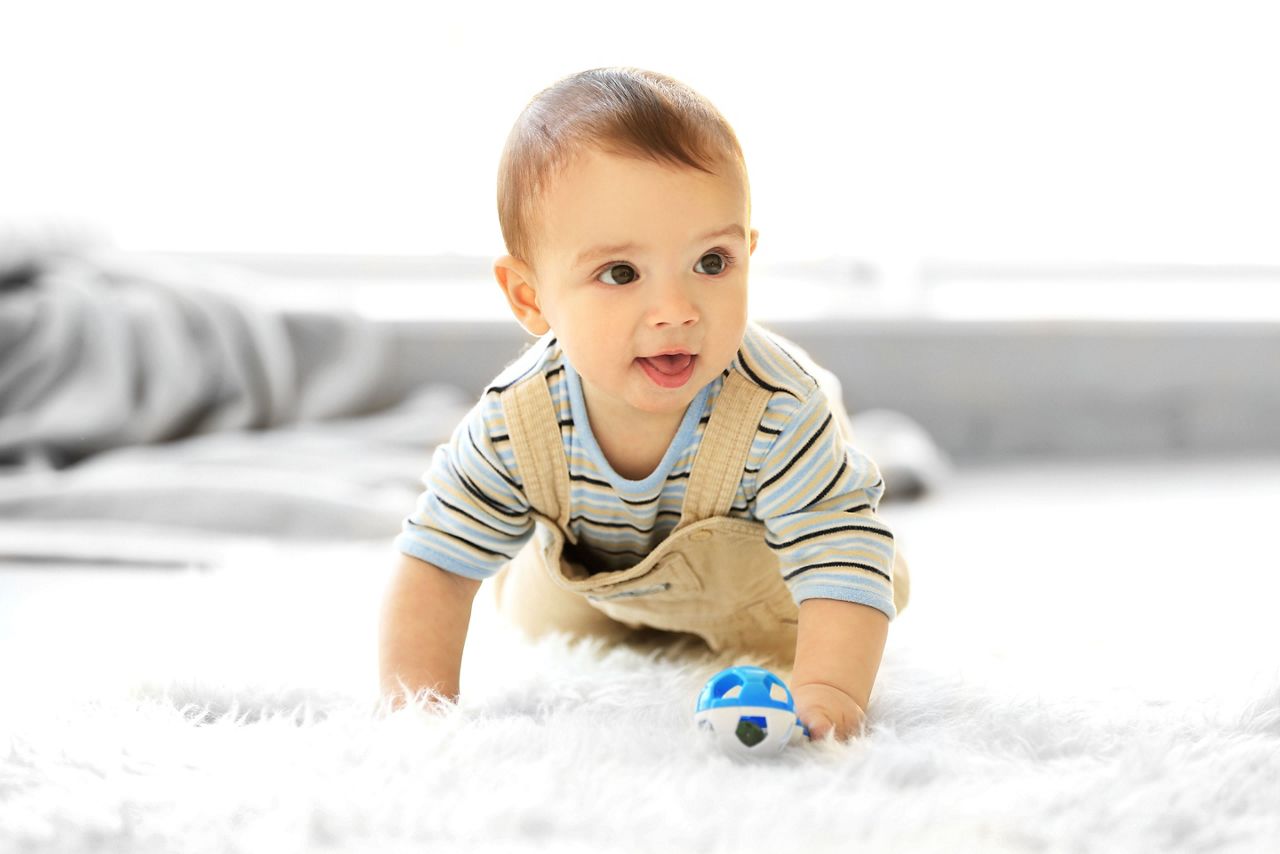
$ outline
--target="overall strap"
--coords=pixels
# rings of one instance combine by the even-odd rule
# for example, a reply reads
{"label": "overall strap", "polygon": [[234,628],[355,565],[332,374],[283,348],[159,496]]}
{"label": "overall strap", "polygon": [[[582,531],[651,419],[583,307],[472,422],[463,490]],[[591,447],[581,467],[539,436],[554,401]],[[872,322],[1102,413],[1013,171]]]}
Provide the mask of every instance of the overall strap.
{"label": "overall strap", "polygon": [[504,390],[500,396],[517,465],[523,481],[525,494],[534,511],[556,522],[560,529],[567,532],[570,512],[568,463],[565,454],[557,415],[544,374],[540,371]]}
{"label": "overall strap", "polygon": [[747,459],[756,437],[758,427],[772,395],[770,391],[753,383],[738,371],[730,371],[714,404],[712,415],[704,431],[691,472],[677,529],[711,517],[726,516],[736,497]]}

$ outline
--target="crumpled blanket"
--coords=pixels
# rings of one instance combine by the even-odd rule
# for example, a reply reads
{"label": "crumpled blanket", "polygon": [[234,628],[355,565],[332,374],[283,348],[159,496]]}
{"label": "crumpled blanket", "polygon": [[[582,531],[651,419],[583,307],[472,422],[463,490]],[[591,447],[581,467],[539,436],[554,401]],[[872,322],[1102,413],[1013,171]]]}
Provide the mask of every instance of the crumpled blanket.
{"label": "crumpled blanket", "polygon": [[421,475],[428,468],[434,447],[447,439],[474,399],[449,385],[422,386],[397,405],[373,414],[295,424],[272,430],[230,431],[193,436],[170,442],[110,449],[62,469],[0,468],[0,562],[73,562],[98,564],[213,563],[225,547],[224,540],[258,539],[275,543],[378,539],[390,544],[422,488]]}
{"label": "crumpled blanket", "polygon": [[35,464],[60,468],[108,448],[164,441],[202,433],[270,427],[373,411],[396,402],[396,391],[386,384],[394,349],[387,331],[354,315],[282,313],[249,298],[256,280],[248,273],[192,264],[140,259],[73,241],[19,241],[0,232],[0,464]]}

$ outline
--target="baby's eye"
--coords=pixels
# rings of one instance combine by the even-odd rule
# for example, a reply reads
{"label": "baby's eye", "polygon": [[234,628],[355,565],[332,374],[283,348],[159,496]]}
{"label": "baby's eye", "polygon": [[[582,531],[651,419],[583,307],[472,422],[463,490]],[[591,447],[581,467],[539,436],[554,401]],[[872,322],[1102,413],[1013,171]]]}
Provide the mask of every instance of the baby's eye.
{"label": "baby's eye", "polygon": [[627,264],[614,264],[599,275],[597,279],[602,281],[606,284],[621,285],[628,284],[635,280],[635,273],[634,268]]}
{"label": "baby's eye", "polygon": [[711,275],[718,275],[724,271],[732,261],[727,256],[719,252],[710,252],[703,255],[699,260],[699,265],[704,265],[705,269],[698,270],[698,265],[695,266],[695,271],[705,273]]}

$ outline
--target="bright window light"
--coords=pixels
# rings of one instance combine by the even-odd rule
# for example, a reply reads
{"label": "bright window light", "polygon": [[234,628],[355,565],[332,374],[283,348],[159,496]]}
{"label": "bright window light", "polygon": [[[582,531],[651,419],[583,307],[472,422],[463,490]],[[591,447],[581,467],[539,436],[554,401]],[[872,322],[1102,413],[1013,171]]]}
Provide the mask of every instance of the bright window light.
{"label": "bright window light", "polygon": [[708,95],[736,128],[750,165],[760,266],[835,259],[808,277],[839,279],[841,265],[866,264],[881,308],[892,313],[989,313],[1010,300],[1007,281],[924,290],[929,271],[967,264],[1249,265],[1271,271],[1268,288],[1280,288],[1280,112],[1273,108],[1280,64],[1273,38],[1280,15],[1267,3],[1192,4],[1085,2],[1062,4],[913,2],[718,6],[655,0],[638,9],[590,2],[503,4],[228,2],[214,5],[51,1],[3,6],[0,104],[6,127],[0,170],[0,218],[72,220],[100,228],[124,249],[169,252],[493,257],[503,251],[494,203],[496,163],[508,128],[529,97],[567,73],[604,65],[635,65],[669,73]]}

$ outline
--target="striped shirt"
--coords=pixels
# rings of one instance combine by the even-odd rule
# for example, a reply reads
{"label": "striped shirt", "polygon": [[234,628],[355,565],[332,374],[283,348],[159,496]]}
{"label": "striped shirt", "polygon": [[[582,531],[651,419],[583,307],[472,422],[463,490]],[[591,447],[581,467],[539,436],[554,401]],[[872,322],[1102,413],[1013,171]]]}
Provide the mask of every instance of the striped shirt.
{"label": "striped shirt", "polygon": [[[633,481],[616,473],[604,457],[589,425],[580,378],[550,333],[501,373],[455,430],[449,442],[436,448],[413,514],[405,520],[395,544],[400,551],[474,580],[491,577],[531,538],[535,526],[510,441],[499,392],[536,371],[545,375],[560,427],[570,471],[570,527],[593,571],[621,570],[639,562],[671,533],[679,520],[687,482],[704,432],[728,371],[704,387],[692,401],[662,461],[646,479]],[[844,442],[828,397],[788,343],[751,323],[730,369],[773,393],[757,430],[729,516],[760,522],[794,599],[829,598],[866,604],[895,617],[890,578],[894,555],[893,535],[875,513],[884,485],[875,463]]]}

